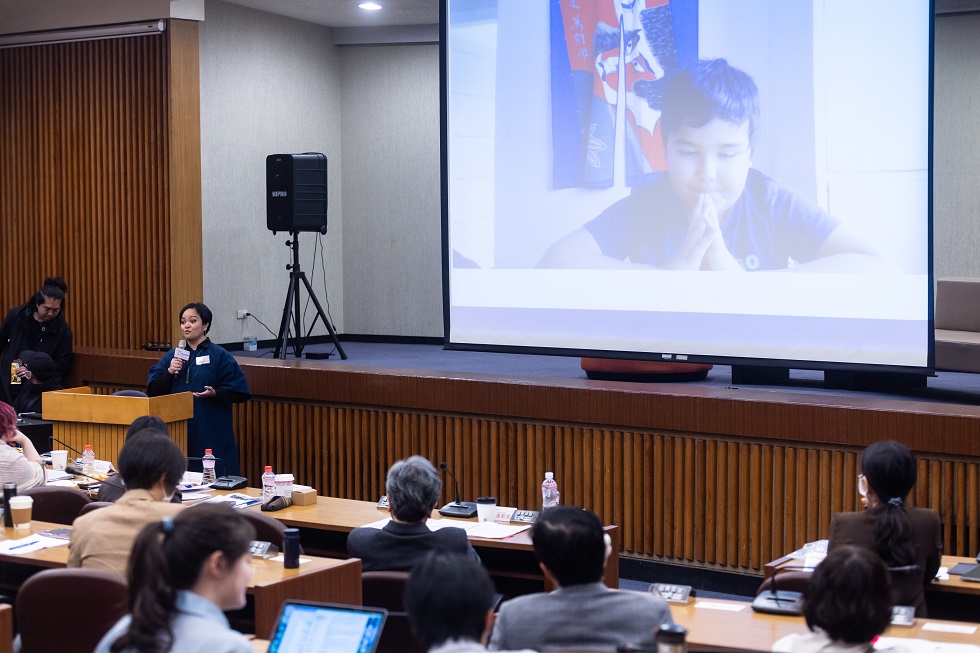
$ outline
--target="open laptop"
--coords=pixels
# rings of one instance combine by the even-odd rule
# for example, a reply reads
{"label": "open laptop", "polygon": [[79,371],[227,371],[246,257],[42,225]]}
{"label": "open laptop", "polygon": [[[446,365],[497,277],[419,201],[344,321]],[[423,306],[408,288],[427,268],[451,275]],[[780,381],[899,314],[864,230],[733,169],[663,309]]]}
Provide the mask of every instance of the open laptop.
{"label": "open laptop", "polygon": [[283,605],[273,631],[267,653],[372,653],[376,651],[387,614],[386,609],[332,604],[294,600],[287,600]]}

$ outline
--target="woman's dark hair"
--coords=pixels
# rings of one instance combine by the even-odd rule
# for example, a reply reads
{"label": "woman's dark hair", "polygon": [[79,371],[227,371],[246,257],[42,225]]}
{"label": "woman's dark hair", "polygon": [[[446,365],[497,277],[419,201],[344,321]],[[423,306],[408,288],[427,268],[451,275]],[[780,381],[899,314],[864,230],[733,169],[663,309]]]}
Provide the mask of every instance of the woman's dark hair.
{"label": "woman's dark hair", "polygon": [[160,417],[149,415],[144,415],[136,418],[130,425],[127,430],[126,441],[137,434],[150,431],[159,433],[169,438],[170,434],[169,429],[164,421]]}
{"label": "woman's dark hair", "polygon": [[486,616],[493,604],[495,594],[493,585],[482,566],[470,558],[458,555],[430,553],[413,568],[405,589],[404,603],[413,629],[419,640],[429,649],[451,640],[468,640],[479,642],[484,632]]}
{"label": "woman's dark hair", "polygon": [[818,628],[825,630],[832,640],[855,644],[867,644],[888,627],[891,617],[891,593],[887,570],[881,560],[872,551],[851,545],[837,547],[818,565],[804,591],[803,609],[807,625],[811,630]]}
{"label": "woman's dark hair", "polygon": [[188,309],[194,309],[198,314],[205,325],[205,335],[210,329],[213,316],[211,311],[205,304],[198,302],[193,302],[184,306],[180,311],[178,317],[178,322]]}
{"label": "woman's dark hair", "polygon": [[173,639],[170,623],[175,609],[176,591],[189,589],[195,584],[207,559],[219,550],[229,564],[234,564],[244,555],[248,555],[250,542],[255,538],[254,527],[230,506],[202,505],[183,510],[177,516],[147,525],[136,538],[129,561],[128,578],[130,593],[129,609],[132,619],[128,631],[111,645],[111,652],[117,653],[130,648],[145,653],[156,653],[170,650]]}
{"label": "woman's dark hair", "polygon": [[880,503],[874,507],[874,525],[873,540],[875,550],[887,566],[902,566],[915,564],[917,560],[911,525],[904,507],[907,498],[916,483],[917,471],[915,458],[906,447],[895,441],[875,442],[864,450],[861,463],[862,472],[871,488],[877,496]]}
{"label": "woman's dark hair", "polygon": [[123,481],[127,489],[151,489],[162,477],[166,488],[175,489],[186,471],[187,461],[185,455],[170,438],[154,431],[144,431],[127,438],[118,456],[117,465]]}
{"label": "woman's dark hair", "polygon": [[52,299],[56,299],[62,302],[62,308],[64,308],[64,302],[65,296],[68,291],[68,287],[64,280],[60,277],[51,277],[46,278],[40,290],[34,295],[33,300],[35,307],[44,304],[45,298]]}

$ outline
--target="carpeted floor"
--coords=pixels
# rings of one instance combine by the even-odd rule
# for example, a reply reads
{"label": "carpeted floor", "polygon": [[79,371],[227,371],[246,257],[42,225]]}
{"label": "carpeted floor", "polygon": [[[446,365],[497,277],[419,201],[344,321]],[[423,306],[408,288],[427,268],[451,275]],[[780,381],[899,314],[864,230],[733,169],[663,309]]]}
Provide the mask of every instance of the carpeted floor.
{"label": "carpeted floor", "polygon": [[[349,358],[344,362],[337,356],[316,363],[324,365],[347,364],[417,370],[526,376],[542,378],[586,379],[577,357],[550,356],[447,350],[440,345],[351,342],[341,342]],[[777,386],[757,385],[750,388],[759,391],[774,390],[812,394],[867,396],[976,406],[980,406],[980,375],[948,372],[938,372],[935,377],[928,379],[928,387],[899,391],[874,392],[827,389],[823,387],[823,372],[808,370],[792,370],[788,384]],[[731,370],[729,366],[717,365],[699,385],[721,388],[732,388]],[[236,356],[272,358],[272,349],[262,349],[256,352],[235,351]],[[334,349],[333,345],[317,344],[306,347],[305,352],[327,352]],[[294,358],[291,349],[288,358]]]}

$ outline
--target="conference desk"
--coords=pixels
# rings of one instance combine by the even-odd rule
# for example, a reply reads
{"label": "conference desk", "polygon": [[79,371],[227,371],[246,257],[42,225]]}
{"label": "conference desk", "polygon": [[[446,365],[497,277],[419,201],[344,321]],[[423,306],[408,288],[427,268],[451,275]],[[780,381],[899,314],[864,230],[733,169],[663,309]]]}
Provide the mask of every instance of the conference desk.
{"label": "conference desk", "polygon": [[[767,652],[772,650],[772,645],[782,638],[792,634],[806,634],[808,630],[803,617],[779,616],[753,612],[749,604],[745,602],[712,599],[704,600],[694,599],[684,605],[670,604],[673,620],[688,629],[688,648],[703,651],[738,651]],[[912,638],[951,644],[980,645],[980,629],[971,624],[931,619],[917,619],[911,627],[889,627],[882,636],[901,638]],[[267,640],[256,639],[251,642],[254,650],[261,653],[268,649],[269,644]],[[974,628],[970,634],[927,629],[936,627],[943,629]],[[581,649],[576,649],[575,653],[586,653]],[[554,653],[562,653],[557,648]]]}
{"label": "conference desk", "polygon": [[[303,555],[299,569],[285,569],[281,561],[253,558],[253,577],[246,593],[254,607],[255,633],[262,637],[268,637],[277,618],[282,602],[288,598],[360,605],[362,600],[361,585],[361,561],[355,558],[344,560]],[[0,577],[15,586],[28,576],[42,569],[66,567],[68,557],[68,546],[58,546],[19,555],[0,553]],[[20,539],[30,534],[64,526],[59,524],[33,521],[30,529],[18,530],[7,527],[0,529],[0,540]],[[2,624],[0,624],[0,637],[2,637]]]}
{"label": "conference desk", "polygon": [[[933,581],[925,586],[927,607],[930,615],[975,622],[980,621],[980,583],[963,581],[959,575],[949,575],[947,579]],[[786,555],[765,565],[764,572],[765,578],[770,578],[779,568],[803,565],[803,561]],[[959,563],[977,564],[977,560],[972,557],[951,556],[945,555],[941,558],[941,567],[951,569]]]}
{"label": "conference desk", "polygon": [[[292,506],[278,511],[266,513],[287,525],[301,529],[301,542],[306,552],[316,555],[347,558],[347,536],[353,529],[387,517],[389,512],[378,508],[376,503],[320,496],[315,504],[304,506]],[[492,539],[470,538],[470,542],[479,555],[484,566],[495,582],[498,591],[511,596],[554,589],[544,578],[534,553],[528,530],[508,538],[496,540]],[[611,554],[605,567],[604,582],[610,587],[617,588],[619,577],[619,557]],[[620,530],[616,525],[603,527],[612,538],[612,551],[619,551]],[[238,491],[259,497],[261,491],[254,488]],[[434,510],[431,519],[444,519]],[[253,506],[246,509],[259,510],[261,506]]]}

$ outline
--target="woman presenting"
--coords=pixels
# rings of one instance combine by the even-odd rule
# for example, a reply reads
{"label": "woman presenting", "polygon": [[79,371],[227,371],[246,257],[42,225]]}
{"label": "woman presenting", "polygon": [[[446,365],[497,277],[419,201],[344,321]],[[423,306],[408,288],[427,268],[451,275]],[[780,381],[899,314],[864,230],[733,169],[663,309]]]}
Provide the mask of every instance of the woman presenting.
{"label": "woman presenting", "polygon": [[[233,429],[232,404],[247,401],[251,395],[242,371],[235,359],[223,348],[211,342],[206,335],[211,326],[212,312],[202,303],[190,303],[180,310],[180,325],[187,347],[185,360],[175,355],[176,350],[171,350],[149,370],[147,393],[152,396],[191,391],[194,397],[194,417],[188,421],[188,457],[203,457],[205,448],[211,449],[214,455],[224,461],[223,473],[227,475],[240,475],[239,457]],[[188,466],[192,469],[200,470],[200,463]]]}

